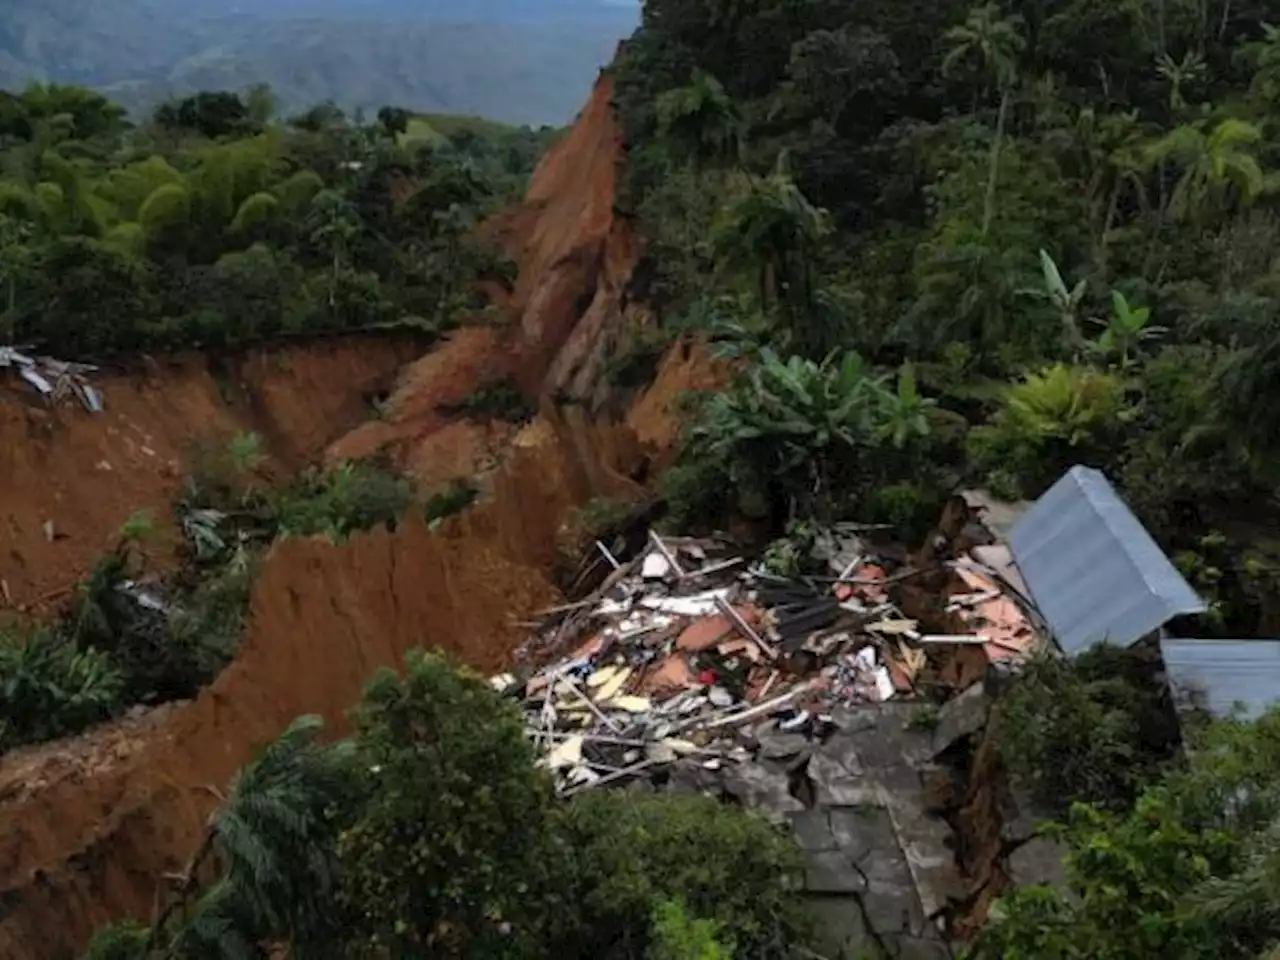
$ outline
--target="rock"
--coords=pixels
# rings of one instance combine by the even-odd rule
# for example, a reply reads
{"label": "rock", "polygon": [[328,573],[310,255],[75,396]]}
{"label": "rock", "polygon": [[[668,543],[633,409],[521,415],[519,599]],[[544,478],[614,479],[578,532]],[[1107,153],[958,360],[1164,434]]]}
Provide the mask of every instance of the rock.
{"label": "rock", "polygon": [[787,814],[804,810],[804,804],[791,795],[789,780],[785,774],[772,771],[757,764],[748,763],[734,766],[725,772],[724,790],[747,807],[759,809],[770,821],[777,823],[786,823]]}
{"label": "rock", "polygon": [[855,897],[847,896],[825,895],[806,897],[807,903],[815,921],[815,940],[813,945],[822,956],[831,960],[853,960],[858,957],[873,956],[873,943],[868,934],[860,905]]}
{"label": "rock", "polygon": [[834,835],[828,812],[820,807],[791,814],[790,821],[798,844],[805,852],[821,852],[835,850],[841,845]]}
{"label": "rock", "polygon": [[1065,849],[1054,841],[1041,837],[1035,837],[1018,846],[1009,854],[1006,864],[1008,875],[1014,884],[1020,886],[1040,884],[1062,887],[1067,883],[1064,861]]}
{"label": "rock", "polygon": [[806,854],[805,859],[805,888],[807,892],[818,894],[863,894],[867,889],[867,879],[857,867],[843,852],[837,850]]}
{"label": "rock", "polygon": [[819,752],[810,759],[808,766],[808,775],[814,785],[814,800],[818,805],[833,806],[876,806],[881,803],[882,795],[878,785],[870,779],[852,774],[843,766],[826,754]]}
{"label": "rock", "polygon": [[932,748],[935,756],[943,753],[960,740],[976,733],[985,726],[990,706],[990,700],[981,683],[976,683],[944,705],[938,710],[938,721],[932,735]]}
{"label": "rock", "polygon": [[940,935],[900,936],[893,945],[893,956],[898,960],[950,960],[954,954]]}
{"label": "rock", "polygon": [[830,831],[837,845],[854,860],[860,862],[875,844],[875,834],[880,831],[893,829],[885,811],[878,807],[833,807],[826,813]]}
{"label": "rock", "polygon": [[1014,787],[1010,791],[1009,801],[1002,805],[1001,839],[1007,844],[1014,845],[1023,843],[1035,836],[1040,823],[1051,818],[1037,813],[1031,796],[1026,790]]}
{"label": "rock", "polygon": [[760,746],[759,757],[766,759],[782,760],[797,756],[810,748],[810,742],[805,735],[798,733],[786,733],[775,730],[757,732],[756,738]]}
{"label": "rock", "polygon": [[670,769],[670,774],[665,786],[666,792],[678,794],[701,794],[708,793],[719,796],[723,791],[723,778],[721,773],[704,768],[698,760],[685,760],[673,765]]}

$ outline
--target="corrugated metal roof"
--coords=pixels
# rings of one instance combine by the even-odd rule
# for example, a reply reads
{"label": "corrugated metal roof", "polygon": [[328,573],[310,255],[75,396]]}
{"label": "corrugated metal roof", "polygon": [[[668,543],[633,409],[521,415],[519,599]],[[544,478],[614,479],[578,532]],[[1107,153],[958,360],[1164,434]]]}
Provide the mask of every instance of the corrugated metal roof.
{"label": "corrugated metal roof", "polygon": [[1178,696],[1190,698],[1213,715],[1221,717],[1230,715],[1238,702],[1248,717],[1255,717],[1280,699],[1280,640],[1234,640],[1166,639],[1161,641],[1161,649],[1170,685]]}
{"label": "corrugated metal roof", "polygon": [[1019,520],[1009,535],[1011,551],[1034,601],[1065,654],[1075,655],[1102,641],[1128,647],[1177,615],[1205,611],[1205,605],[1099,471],[1076,465],[1055,483]]}

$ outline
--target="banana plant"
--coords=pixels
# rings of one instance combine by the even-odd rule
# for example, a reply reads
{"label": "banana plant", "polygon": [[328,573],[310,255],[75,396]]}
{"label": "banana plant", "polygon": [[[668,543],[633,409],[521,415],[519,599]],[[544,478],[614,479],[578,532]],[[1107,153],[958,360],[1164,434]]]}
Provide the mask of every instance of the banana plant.
{"label": "banana plant", "polygon": [[936,406],[936,401],[922,396],[919,392],[913,364],[907,362],[900,368],[895,391],[883,390],[881,408],[882,423],[878,436],[892,443],[895,448],[902,449],[914,438],[924,438],[930,434],[929,411]]}
{"label": "banana plant", "polygon": [[1087,290],[1087,283],[1083,280],[1079,281],[1069,291],[1056,263],[1047,251],[1040,249],[1039,254],[1044,286],[1043,291],[1026,291],[1048,299],[1059,313],[1065,344],[1072,355],[1078,354],[1085,342],[1081,330],[1079,316]]}
{"label": "banana plant", "polygon": [[1133,307],[1121,291],[1112,291],[1113,313],[1107,320],[1094,320],[1104,328],[1097,339],[1090,345],[1093,350],[1104,357],[1117,358],[1122,368],[1130,367],[1135,354],[1142,344],[1155,340],[1167,333],[1167,328],[1149,323],[1151,312],[1149,306]]}

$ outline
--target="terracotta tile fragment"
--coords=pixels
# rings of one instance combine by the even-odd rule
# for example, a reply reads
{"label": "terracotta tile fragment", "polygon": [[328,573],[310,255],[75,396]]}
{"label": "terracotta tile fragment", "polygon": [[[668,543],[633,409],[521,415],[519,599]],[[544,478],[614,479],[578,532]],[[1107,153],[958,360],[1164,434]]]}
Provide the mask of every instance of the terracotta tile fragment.
{"label": "terracotta tile fragment", "polygon": [[666,691],[675,692],[696,684],[695,678],[683,655],[676,654],[666,658],[647,674],[640,687],[641,693],[653,695]]}
{"label": "terracotta tile fragment", "polygon": [[677,649],[693,652],[701,652],[714,646],[735,629],[727,618],[722,615],[715,615],[696,620],[681,633],[676,643]]}

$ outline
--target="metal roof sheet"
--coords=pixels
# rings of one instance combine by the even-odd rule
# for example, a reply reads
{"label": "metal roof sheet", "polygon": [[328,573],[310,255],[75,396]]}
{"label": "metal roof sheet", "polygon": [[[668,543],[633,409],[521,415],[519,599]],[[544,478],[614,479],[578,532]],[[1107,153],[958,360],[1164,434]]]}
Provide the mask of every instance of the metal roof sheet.
{"label": "metal roof sheet", "polygon": [[1101,641],[1129,647],[1179,614],[1203,612],[1206,607],[1099,470],[1075,465],[1022,515],[1010,533],[1010,549],[1035,603],[1063,651],[1072,657]]}
{"label": "metal roof sheet", "polygon": [[1280,699],[1280,640],[1236,640],[1164,639],[1160,645],[1170,685],[1178,697],[1189,698],[1216,717],[1229,716],[1237,703],[1242,707],[1246,717],[1255,717]]}

